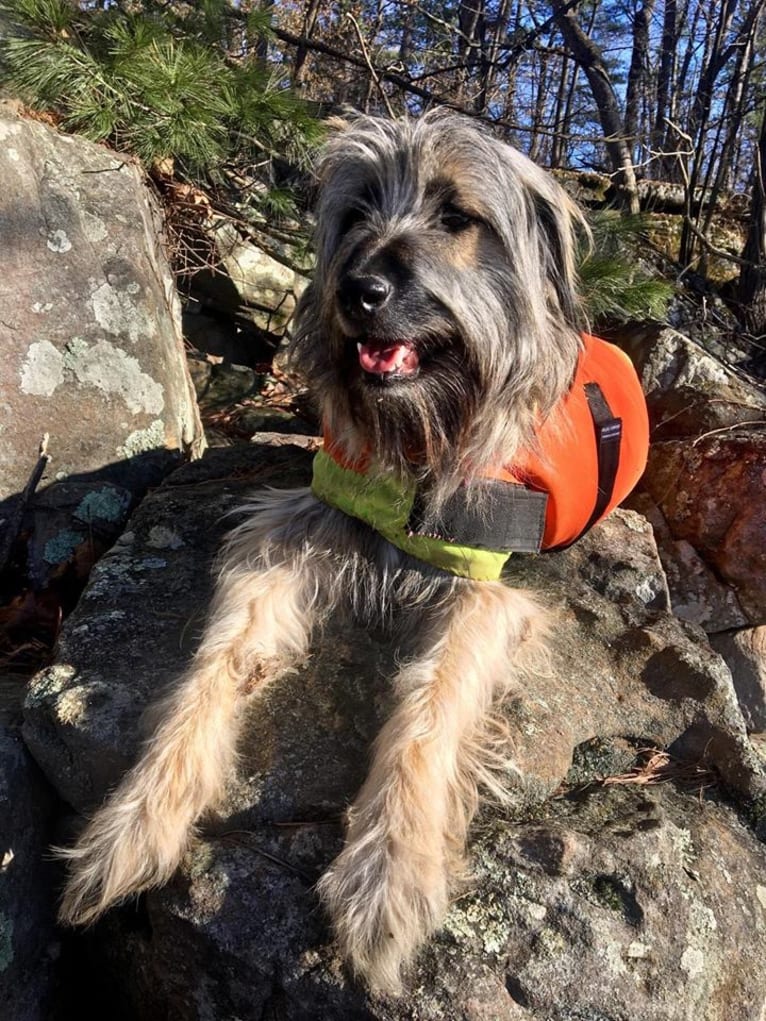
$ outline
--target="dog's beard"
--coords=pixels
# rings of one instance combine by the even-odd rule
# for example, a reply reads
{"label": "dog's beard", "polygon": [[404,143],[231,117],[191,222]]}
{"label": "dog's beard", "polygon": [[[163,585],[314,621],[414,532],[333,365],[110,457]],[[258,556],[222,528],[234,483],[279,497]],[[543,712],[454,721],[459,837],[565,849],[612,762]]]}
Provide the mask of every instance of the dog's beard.
{"label": "dog's beard", "polygon": [[[475,416],[482,388],[463,345],[454,337],[436,339],[417,337],[392,343],[375,340],[352,340],[346,347],[346,354],[340,374],[346,389],[350,419],[382,462],[400,470],[443,477],[453,470],[456,454],[464,443],[469,424]],[[380,364],[389,365],[393,360],[395,368],[379,371]],[[368,370],[370,359],[374,359],[376,372]]]}
{"label": "dog's beard", "polygon": [[[331,302],[325,324],[317,330],[317,343],[311,345],[311,365],[303,359],[304,370],[321,402],[323,418],[333,437],[352,455],[371,454],[380,468],[418,477],[427,487],[435,506],[491,463],[497,463],[531,435],[535,410],[546,397],[534,390],[522,360],[504,340],[511,332],[508,315],[497,313],[497,301],[484,294],[485,282],[478,278],[472,290],[476,312],[474,321],[466,323],[444,311],[424,310],[417,327],[413,321],[377,327],[369,333],[353,330]],[[512,400],[516,391],[523,391],[523,400]]]}
{"label": "dog's beard", "polygon": [[293,349],[294,363],[317,395],[326,427],[349,456],[366,453],[382,466],[426,478],[439,499],[483,474],[487,467],[507,464],[519,448],[534,443],[535,425],[550,412],[572,381],[579,346],[572,262],[572,224],[577,215],[561,188],[519,154],[487,138],[468,122],[432,114],[418,122],[381,122],[362,117],[352,121],[329,146],[324,166],[318,216],[316,277],[299,306]]}

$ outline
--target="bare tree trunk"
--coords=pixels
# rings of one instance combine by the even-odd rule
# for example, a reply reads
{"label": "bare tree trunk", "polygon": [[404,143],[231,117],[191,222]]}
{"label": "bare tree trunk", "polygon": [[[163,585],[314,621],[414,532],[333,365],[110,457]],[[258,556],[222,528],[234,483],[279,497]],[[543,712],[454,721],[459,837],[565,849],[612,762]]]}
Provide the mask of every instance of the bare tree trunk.
{"label": "bare tree trunk", "polygon": [[554,0],[553,6],[556,22],[573,57],[583,69],[589,82],[605,137],[607,151],[613,168],[619,207],[633,215],[640,211],[635,175],[630,150],[625,138],[624,124],[617,97],[613,87],[599,47],[584,31],[574,13],[560,0]]}
{"label": "bare tree trunk", "polygon": [[737,135],[742,131],[744,120],[744,101],[754,62],[754,43],[763,6],[763,0],[758,0],[757,7],[747,38],[738,53],[735,70],[729,86],[719,127],[719,135],[725,125],[726,129],[723,144],[715,160],[711,159],[703,188],[706,194],[710,188],[708,202],[702,227],[702,233],[707,236],[720,192],[727,185]]}
{"label": "bare tree trunk", "polygon": [[649,33],[655,0],[645,0],[642,6],[635,14],[633,30],[633,46],[627,84],[624,125],[628,143],[634,156],[638,137],[638,125],[641,100],[645,92],[648,67]]}
{"label": "bare tree trunk", "polygon": [[509,11],[511,0],[500,0],[495,21],[491,28],[491,32],[485,46],[480,89],[476,102],[476,112],[482,115],[486,114],[492,90],[494,86],[497,74],[497,64],[501,40],[508,32]]}
{"label": "bare tree trunk", "polygon": [[761,346],[756,361],[759,368],[766,373],[766,112],[765,108],[757,148],[753,178],[751,216],[748,237],[743,253],[747,264],[742,267],[739,280],[738,297],[743,322],[752,336],[760,341]]}
{"label": "bare tree trunk", "polygon": [[[651,140],[651,148],[656,154],[664,151],[667,129],[666,119],[670,115],[669,104],[675,63],[678,29],[677,0],[665,0],[662,37],[660,52],[660,62],[657,81],[656,111]],[[657,178],[662,179],[668,176],[666,159],[662,156],[657,163]]]}
{"label": "bare tree trunk", "polygon": [[[753,20],[757,18],[758,3],[752,4],[733,44],[725,45],[736,11],[738,0],[727,0],[719,9],[719,16],[709,54],[702,70],[689,121],[688,133],[693,140],[695,151],[688,180],[689,199],[694,203],[695,193],[702,178],[705,155],[705,139],[708,131],[715,84],[721,72],[738,47],[743,46],[751,31]],[[697,244],[697,236],[691,223],[685,218],[679,246],[679,260],[684,267],[690,265],[693,261]],[[701,218],[697,215],[697,227]]]}
{"label": "bare tree trunk", "polygon": [[406,13],[403,18],[401,29],[398,55],[400,63],[405,70],[408,69],[412,56],[412,30],[413,12],[411,8],[407,8]]}
{"label": "bare tree trunk", "polygon": [[545,102],[548,90],[548,66],[549,54],[541,50],[537,55],[539,75],[535,92],[535,98],[532,121],[532,136],[528,155],[533,161],[540,162],[541,158],[540,146],[542,137],[541,132],[544,126]]}
{"label": "bare tree trunk", "polygon": [[457,97],[461,104],[468,101],[468,87],[473,71],[480,57],[484,32],[484,0],[461,0],[458,9],[458,27],[457,50],[463,66],[459,73]]}
{"label": "bare tree trunk", "polygon": [[550,163],[551,169],[557,169],[562,165],[565,148],[564,132],[567,121],[566,117],[568,96],[567,84],[570,77],[570,69],[572,63],[565,55],[562,59],[553,120],[553,134]]}
{"label": "bare tree trunk", "polygon": [[[307,42],[303,41],[298,44],[293,64],[292,81],[293,86],[298,88],[302,85],[305,73],[304,66],[309,50]],[[302,29],[302,40],[309,40],[313,34],[320,8],[321,0],[308,0],[306,7]]]}
{"label": "bare tree trunk", "polygon": [[[513,59],[507,63],[508,75],[505,85],[503,100],[503,118],[512,121],[516,121],[516,107],[518,88],[518,73],[517,68],[521,52]],[[522,8],[522,0],[513,0],[513,10],[509,19],[508,28],[508,35],[515,38],[520,31]],[[521,142],[516,132],[509,132],[506,136],[510,143],[521,147]]]}

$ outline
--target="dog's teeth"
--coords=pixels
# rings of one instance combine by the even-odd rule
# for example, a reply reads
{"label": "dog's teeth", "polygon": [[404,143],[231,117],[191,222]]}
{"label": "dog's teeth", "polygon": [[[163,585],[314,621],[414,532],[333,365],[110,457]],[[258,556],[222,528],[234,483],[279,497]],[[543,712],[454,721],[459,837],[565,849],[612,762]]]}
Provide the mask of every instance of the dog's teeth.
{"label": "dog's teeth", "polygon": [[363,351],[362,350],[363,345],[362,342],[357,342],[357,351],[359,352]]}

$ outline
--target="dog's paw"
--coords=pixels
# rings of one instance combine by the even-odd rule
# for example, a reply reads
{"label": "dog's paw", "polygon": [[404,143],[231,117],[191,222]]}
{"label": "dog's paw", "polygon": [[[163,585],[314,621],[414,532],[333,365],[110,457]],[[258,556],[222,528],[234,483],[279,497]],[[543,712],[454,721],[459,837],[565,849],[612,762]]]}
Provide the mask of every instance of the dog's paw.
{"label": "dog's paw", "polygon": [[108,803],[94,816],[73,848],[53,848],[56,855],[68,862],[68,875],[59,910],[59,920],[66,925],[83,925],[93,922],[112,905],[131,895],[166,882],[177,866],[187,844],[187,833],[174,831],[170,822],[149,813],[146,805],[139,800],[131,804],[118,799]]}
{"label": "dog's paw", "polygon": [[349,843],[319,881],[317,890],[330,915],[341,952],[356,974],[374,991],[395,994],[401,991],[401,973],[425,939],[441,924],[448,905],[448,880],[442,857],[418,855],[389,838],[375,845],[366,840]]}

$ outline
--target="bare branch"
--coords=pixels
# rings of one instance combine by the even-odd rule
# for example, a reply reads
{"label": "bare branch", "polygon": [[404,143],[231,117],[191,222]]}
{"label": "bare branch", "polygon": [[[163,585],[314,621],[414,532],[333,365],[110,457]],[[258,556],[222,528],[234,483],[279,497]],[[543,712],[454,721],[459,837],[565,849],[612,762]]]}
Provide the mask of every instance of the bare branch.
{"label": "bare branch", "polygon": [[393,118],[395,115],[385,91],[382,86],[381,80],[372,63],[364,39],[357,21],[349,11],[346,16],[353,26],[366,64],[373,81],[379,92],[389,116]]}

